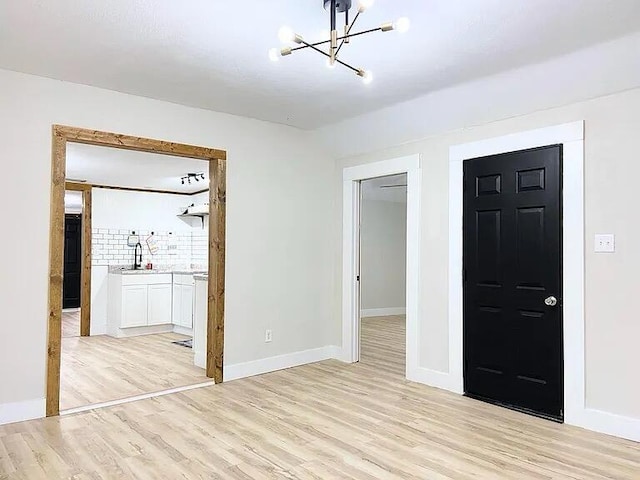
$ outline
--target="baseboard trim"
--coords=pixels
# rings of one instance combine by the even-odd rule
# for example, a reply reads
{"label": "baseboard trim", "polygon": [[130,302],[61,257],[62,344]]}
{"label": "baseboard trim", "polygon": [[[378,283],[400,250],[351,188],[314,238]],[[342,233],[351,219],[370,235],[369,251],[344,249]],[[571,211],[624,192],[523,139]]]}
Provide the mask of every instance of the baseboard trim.
{"label": "baseboard trim", "polygon": [[448,373],[421,367],[418,367],[407,370],[407,379],[419,383],[453,392],[459,394],[463,394],[462,386],[458,384],[452,376]]}
{"label": "baseboard trim", "polygon": [[46,402],[44,398],[40,399],[30,400],[26,401],[0,404],[0,425],[30,420],[44,417],[46,410]]}
{"label": "baseboard trim", "polygon": [[640,418],[628,417],[590,408],[585,408],[582,412],[569,418],[565,418],[565,423],[598,432],[630,440],[640,442]]}
{"label": "baseboard trim", "polygon": [[361,309],[361,317],[370,317],[385,316],[402,315],[406,315],[406,307],[393,307],[389,308]]}
{"label": "baseboard trim", "polygon": [[232,365],[225,365],[224,370],[224,381],[229,381],[263,374],[316,362],[337,358],[339,347],[331,345],[323,347],[296,352]]}
{"label": "baseboard trim", "polygon": [[193,329],[191,328],[185,327],[178,325],[173,324],[173,328],[172,331],[177,334],[194,337],[193,336]]}

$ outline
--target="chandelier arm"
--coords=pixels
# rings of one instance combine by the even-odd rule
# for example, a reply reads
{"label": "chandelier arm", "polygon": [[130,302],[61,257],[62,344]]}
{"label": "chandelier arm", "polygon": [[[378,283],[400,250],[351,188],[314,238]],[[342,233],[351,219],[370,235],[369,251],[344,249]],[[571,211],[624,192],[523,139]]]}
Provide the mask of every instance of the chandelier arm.
{"label": "chandelier arm", "polygon": [[[302,40],[302,43],[304,43],[306,47],[310,48],[325,56],[331,59],[331,55],[316,47],[315,45],[307,43],[306,41]],[[342,65],[355,72],[359,74],[360,70],[338,59],[335,59],[336,62]]]}
{"label": "chandelier arm", "polygon": [[295,51],[313,47],[330,43],[331,40],[327,40],[313,43],[310,44],[303,40],[303,45],[301,46],[295,47],[290,50]]}
{"label": "chandelier arm", "polygon": [[[327,40],[313,43],[309,43],[303,40],[302,41],[303,45],[301,46],[292,48],[291,51],[295,51],[318,46],[326,44],[331,42],[331,40]],[[350,38],[361,35],[378,31],[382,31],[381,27],[371,29],[340,37],[337,38],[337,40],[341,40],[343,41],[348,38]]]}
{"label": "chandelier arm", "polygon": [[349,25],[344,37],[342,37],[342,40],[336,52],[336,58],[339,53],[342,47],[345,43],[346,42],[344,41],[351,37],[349,37],[351,30],[355,24],[360,15],[361,11],[358,11],[352,23],[350,24]]}

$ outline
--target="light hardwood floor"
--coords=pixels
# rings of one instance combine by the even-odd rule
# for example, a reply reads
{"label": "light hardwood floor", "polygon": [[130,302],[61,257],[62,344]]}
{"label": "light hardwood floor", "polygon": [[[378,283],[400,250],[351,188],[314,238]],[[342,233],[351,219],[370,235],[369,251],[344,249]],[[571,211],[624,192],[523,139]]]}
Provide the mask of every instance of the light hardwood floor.
{"label": "light hardwood floor", "polygon": [[62,410],[154,392],[187,385],[191,385],[208,381],[204,370],[193,365],[193,350],[170,343],[187,337],[169,333],[118,339],[107,336],[77,337],[68,337],[62,339],[60,407]]}
{"label": "light hardwood floor", "polygon": [[80,336],[80,312],[79,310],[75,312],[63,312],[62,319],[62,337],[73,337]]}
{"label": "light hardwood floor", "polygon": [[405,377],[406,351],[405,337],[406,333],[405,316],[366,317],[361,319],[361,349],[360,362],[376,368],[381,371],[401,377]]}
{"label": "light hardwood floor", "polygon": [[[393,357],[403,346],[392,343],[399,338],[397,322],[363,321],[362,362],[354,365],[328,361],[195,390],[74,415],[0,427],[0,479],[83,479],[418,479],[423,480],[510,479],[637,480],[640,476],[640,444],[626,441],[551,422],[403,380],[398,358],[387,368],[381,368],[384,357],[380,349],[388,349]],[[380,326],[392,329],[386,333],[379,331]]]}

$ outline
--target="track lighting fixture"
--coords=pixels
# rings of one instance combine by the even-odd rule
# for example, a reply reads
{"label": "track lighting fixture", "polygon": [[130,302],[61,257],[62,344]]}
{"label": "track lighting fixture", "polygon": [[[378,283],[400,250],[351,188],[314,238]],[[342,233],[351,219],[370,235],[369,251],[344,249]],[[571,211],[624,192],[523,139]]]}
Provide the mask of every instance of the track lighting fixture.
{"label": "track lighting fixture", "polygon": [[203,173],[187,173],[185,176],[181,177],[181,182],[183,186],[187,180],[188,184],[191,184],[192,179],[193,179],[198,182],[201,180],[205,181],[205,174]]}
{"label": "track lighting fixture", "polygon": [[[405,17],[399,19],[395,22],[384,23],[379,27],[352,33],[352,29],[360,15],[373,5],[374,0],[358,0],[357,12],[352,22],[349,21],[349,15],[352,5],[352,0],[322,0],[325,9],[330,12],[330,22],[331,30],[328,35],[329,39],[313,43],[309,43],[301,36],[297,34],[288,26],[281,27],[277,34],[282,43],[294,43],[299,46],[285,46],[279,50],[275,48],[270,49],[268,55],[273,62],[278,61],[280,57],[288,56],[296,51],[309,48],[327,57],[327,67],[332,68],[339,64],[349,69],[362,78],[364,84],[372,83],[373,77],[370,71],[355,67],[339,59],[339,54],[345,44],[349,44],[353,37],[375,32],[386,32],[395,30],[402,34],[409,30],[410,24],[409,20]],[[344,31],[339,33],[337,29],[337,15],[343,12],[345,20]],[[328,51],[320,48],[328,44]]]}

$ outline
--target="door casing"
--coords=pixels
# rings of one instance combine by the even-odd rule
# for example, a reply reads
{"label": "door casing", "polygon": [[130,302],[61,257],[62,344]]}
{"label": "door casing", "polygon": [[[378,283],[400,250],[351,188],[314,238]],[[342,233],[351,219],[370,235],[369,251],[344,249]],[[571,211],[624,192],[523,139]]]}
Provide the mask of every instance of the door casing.
{"label": "door casing", "polygon": [[449,170],[449,373],[453,391],[463,394],[463,234],[463,160],[545,146],[553,144],[563,144],[562,198],[563,210],[562,228],[563,234],[562,267],[563,283],[564,405],[564,422],[583,426],[585,408],[584,281],[584,121],[533,130],[451,147]]}
{"label": "door casing", "polygon": [[[199,159],[208,161],[210,183],[209,196],[210,210],[208,267],[209,272],[206,375],[220,384],[223,380],[224,317],[225,300],[226,216],[226,151],[209,148],[68,126],[52,125],[51,202],[49,260],[48,321],[46,387],[46,416],[59,415],[62,321],[62,295],[64,228],[64,195],[66,184],[66,145],[70,142]],[[89,268],[91,263],[91,248],[86,248],[83,252],[84,268]],[[90,269],[88,277],[83,270],[84,280],[90,282]]]}
{"label": "door casing", "polygon": [[339,356],[343,361],[351,363],[359,361],[360,353],[360,314],[359,283],[356,278],[359,273],[359,254],[360,182],[367,179],[390,175],[407,173],[407,242],[406,275],[406,375],[408,379],[416,380],[418,367],[419,280],[420,270],[420,229],[421,215],[420,211],[421,183],[420,154],[404,157],[346,168],[343,171],[343,240],[342,351]]}

